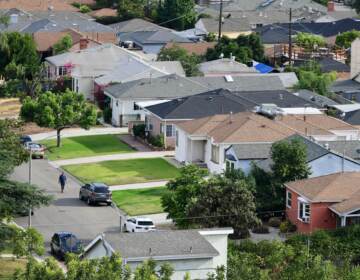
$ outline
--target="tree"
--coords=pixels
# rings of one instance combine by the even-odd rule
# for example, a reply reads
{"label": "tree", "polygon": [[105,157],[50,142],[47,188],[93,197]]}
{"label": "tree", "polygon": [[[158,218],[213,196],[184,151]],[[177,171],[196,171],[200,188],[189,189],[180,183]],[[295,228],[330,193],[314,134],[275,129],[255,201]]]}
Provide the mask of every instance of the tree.
{"label": "tree", "polygon": [[25,121],[33,121],[42,127],[47,127],[55,129],[57,132],[57,147],[60,147],[60,136],[63,129],[77,125],[85,129],[89,129],[91,126],[96,124],[97,113],[94,106],[86,102],[83,95],[67,90],[63,93],[57,94],[50,92],[43,93],[35,99],[26,98],[23,102],[20,114]]}
{"label": "tree", "polygon": [[242,35],[235,39],[231,39],[225,36],[223,36],[213,49],[208,49],[206,55],[206,60],[215,60],[220,58],[218,57],[226,57],[235,56],[236,61],[243,63],[248,63],[253,60],[260,61],[264,61],[264,48],[261,42],[261,40],[258,34],[251,34],[246,36]]}
{"label": "tree", "polygon": [[171,280],[171,277],[174,271],[174,270],[170,264],[166,263],[162,264],[159,271],[156,271],[156,263],[154,260],[150,259],[146,261],[145,261],[140,265],[136,268],[134,275],[134,280]]}
{"label": "tree", "polygon": [[183,30],[188,29],[194,27],[195,21],[196,21],[195,4],[194,0],[164,0],[162,4],[159,1],[158,12],[159,22],[164,23],[167,27],[172,28],[178,30]]}
{"label": "tree", "polygon": [[336,45],[343,48],[347,49],[351,47],[351,44],[355,39],[360,37],[360,31],[354,30],[350,30],[352,31],[347,31],[337,35],[336,40]]}
{"label": "tree", "polygon": [[188,76],[196,76],[200,74],[198,67],[198,65],[201,61],[201,59],[198,55],[191,53],[193,54],[188,54],[188,52],[184,49],[178,46],[179,45],[174,45],[173,47],[169,48],[163,48],[160,52],[158,56],[158,61],[180,61],[185,71],[187,77]]}
{"label": "tree", "polygon": [[326,41],[325,40],[322,36],[316,35],[309,33],[305,33],[301,32],[296,35],[295,40],[296,44],[304,48],[308,51],[312,51],[319,47],[325,46],[326,45]]}
{"label": "tree", "polygon": [[82,13],[88,13],[92,11],[90,7],[86,5],[80,5],[80,7],[79,11]]}
{"label": "tree", "polygon": [[359,15],[360,11],[360,0],[355,0],[353,1],[352,2],[352,8],[354,8]]}
{"label": "tree", "polygon": [[119,17],[123,20],[126,20],[134,18],[142,18],[144,17],[145,7],[145,0],[121,0],[119,2],[118,9],[118,13]]}
{"label": "tree", "polygon": [[188,208],[187,214],[189,217],[195,217],[192,223],[207,227],[224,227],[229,226],[233,228],[235,236],[241,236],[248,233],[248,229],[251,228],[259,223],[255,213],[256,209],[254,197],[251,191],[254,189],[253,182],[244,176],[240,177],[227,177],[224,175],[216,175],[203,184],[200,188],[197,195]]}
{"label": "tree", "polygon": [[54,54],[59,54],[67,52],[71,47],[72,47],[73,43],[72,37],[68,34],[67,34],[56,43],[53,46],[53,50]]}
{"label": "tree", "polygon": [[205,181],[204,177],[207,175],[207,171],[199,168],[193,165],[188,165],[180,169],[180,175],[176,178],[167,183],[167,188],[168,192],[163,195],[161,199],[164,211],[168,213],[168,218],[174,219],[174,223],[180,227],[190,227],[190,221],[187,217],[187,210],[189,206],[191,201],[196,197],[199,190],[201,186]]}

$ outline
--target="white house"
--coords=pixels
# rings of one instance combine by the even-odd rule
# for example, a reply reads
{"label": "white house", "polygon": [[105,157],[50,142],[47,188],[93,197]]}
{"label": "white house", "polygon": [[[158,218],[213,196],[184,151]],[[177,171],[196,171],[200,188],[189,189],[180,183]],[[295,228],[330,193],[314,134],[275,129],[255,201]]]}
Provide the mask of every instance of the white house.
{"label": "white house", "polygon": [[[222,173],[226,167],[226,150],[232,145],[239,144],[271,144],[297,133],[303,135],[309,136],[318,141],[355,140],[359,140],[359,130],[356,128],[342,121],[323,114],[297,115],[285,115],[268,117],[258,114],[250,112],[242,112],[237,114],[217,115],[184,122],[176,124],[175,135],[176,135],[175,152],[175,157],[177,161],[186,164],[192,163],[206,165],[210,172],[215,173]],[[248,167],[249,162],[245,163]]]}
{"label": "white house", "polygon": [[143,233],[125,233],[113,232],[103,235],[99,235],[86,247],[82,256],[83,258],[92,259],[110,256],[115,252],[120,253],[124,263],[130,266],[132,273],[144,260],[151,259],[156,261],[158,269],[165,262],[170,264],[174,268],[174,273],[171,279],[176,280],[183,280],[186,273],[188,272],[192,279],[207,279],[208,273],[214,273],[219,266],[227,267],[227,257],[228,235],[233,233],[232,228],[221,228],[217,229],[183,230],[172,231],[168,230]]}

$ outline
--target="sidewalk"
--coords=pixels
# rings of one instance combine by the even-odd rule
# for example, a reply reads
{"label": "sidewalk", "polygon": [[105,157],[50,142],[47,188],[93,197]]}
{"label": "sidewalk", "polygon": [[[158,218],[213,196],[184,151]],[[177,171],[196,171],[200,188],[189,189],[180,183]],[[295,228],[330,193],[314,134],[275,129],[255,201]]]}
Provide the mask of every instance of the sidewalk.
{"label": "sidewalk", "polygon": [[105,161],[118,160],[136,159],[141,158],[155,158],[159,157],[172,156],[174,155],[174,151],[154,151],[152,152],[145,152],[125,153],[108,155],[88,157],[78,158],[65,160],[49,161],[50,164],[56,168],[60,167],[60,166],[76,164],[93,163]]}
{"label": "sidewalk", "polygon": [[120,139],[128,145],[136,150],[140,152],[145,152],[152,151],[149,147],[138,141],[132,135],[126,134],[127,135],[123,135],[119,136]]}
{"label": "sidewalk", "polygon": [[164,181],[159,181],[143,183],[128,184],[120,185],[114,185],[109,187],[111,191],[123,190],[140,189],[146,188],[161,187],[166,185],[168,181],[166,180],[162,180]]}
{"label": "sidewalk", "polygon": [[[91,135],[112,134],[121,134],[128,133],[128,129],[125,127],[121,128],[117,127],[97,127],[87,130],[80,128],[74,128],[64,129],[61,133],[61,137],[65,138],[67,137],[84,136]],[[36,134],[30,135],[31,136],[33,141],[37,141],[56,138],[56,132],[55,130],[53,131]]]}

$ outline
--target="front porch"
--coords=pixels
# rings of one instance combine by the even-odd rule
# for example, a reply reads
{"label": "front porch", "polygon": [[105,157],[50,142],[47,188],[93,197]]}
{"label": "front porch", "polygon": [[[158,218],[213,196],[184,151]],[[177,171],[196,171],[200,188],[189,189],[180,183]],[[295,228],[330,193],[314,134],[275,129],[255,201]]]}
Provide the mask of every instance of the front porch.
{"label": "front porch", "polygon": [[206,167],[206,147],[207,141],[205,137],[199,137],[197,138],[189,138],[187,139],[186,152],[186,163],[189,164],[193,164],[197,165],[201,167]]}

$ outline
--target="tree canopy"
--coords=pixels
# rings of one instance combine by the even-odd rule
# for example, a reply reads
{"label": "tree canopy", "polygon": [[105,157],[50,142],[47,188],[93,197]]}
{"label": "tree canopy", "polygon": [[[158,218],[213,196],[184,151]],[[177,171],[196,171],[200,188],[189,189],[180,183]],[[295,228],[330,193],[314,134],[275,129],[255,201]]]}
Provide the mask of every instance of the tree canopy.
{"label": "tree canopy", "polygon": [[295,40],[296,44],[304,48],[308,51],[312,51],[316,49],[317,47],[321,47],[326,45],[326,41],[325,41],[324,37],[317,35],[309,33],[307,33],[301,32],[296,34]]}
{"label": "tree canopy", "polygon": [[360,12],[360,0],[354,0],[350,3],[352,3],[352,7],[353,7],[359,15]]}
{"label": "tree canopy", "polygon": [[57,146],[60,147],[60,134],[63,129],[77,125],[85,129],[89,129],[91,126],[96,124],[97,113],[94,106],[86,102],[83,95],[67,90],[63,93],[58,94],[50,92],[46,92],[34,99],[28,97],[24,99],[20,114],[25,121],[32,121],[43,127],[55,128],[57,132]]}
{"label": "tree canopy", "polygon": [[143,18],[145,14],[145,4],[146,4],[145,0],[122,0],[118,2],[118,14],[121,19],[126,20],[134,18]]}
{"label": "tree canopy", "polygon": [[191,53],[193,54],[188,54],[188,52],[184,49],[178,46],[179,45],[174,45],[173,47],[169,48],[163,48],[158,55],[158,61],[180,61],[185,71],[187,77],[188,76],[194,76],[199,75],[200,71],[199,73],[198,65],[201,61],[201,59],[198,55]]}
{"label": "tree canopy", "polygon": [[67,34],[56,43],[53,46],[54,55],[55,54],[60,54],[66,52],[72,47],[73,43],[72,37],[68,34]]}
{"label": "tree canopy", "polygon": [[343,48],[347,49],[351,47],[351,43],[356,39],[360,37],[360,31],[354,30],[350,30],[352,31],[347,31],[337,35],[336,40],[336,45]]}
{"label": "tree canopy", "polygon": [[236,61],[243,63],[248,63],[253,60],[258,61],[264,61],[264,48],[261,42],[260,35],[253,33],[249,35],[240,35],[235,39],[231,39],[225,36],[223,36],[213,49],[208,49],[206,55],[206,60],[215,60],[220,58],[221,56],[226,57],[235,56]]}

